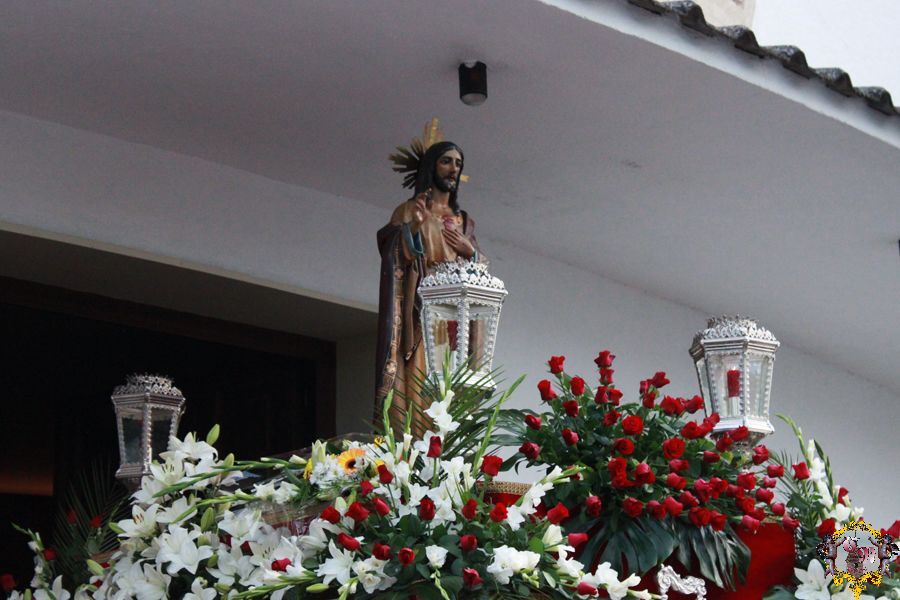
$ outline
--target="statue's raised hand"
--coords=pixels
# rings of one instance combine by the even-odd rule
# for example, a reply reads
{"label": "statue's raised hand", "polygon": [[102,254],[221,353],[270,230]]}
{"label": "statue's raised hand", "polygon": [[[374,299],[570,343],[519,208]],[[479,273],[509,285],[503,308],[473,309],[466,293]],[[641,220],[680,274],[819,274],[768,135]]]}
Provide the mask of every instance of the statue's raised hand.
{"label": "statue's raised hand", "polygon": [[431,214],[429,206],[431,199],[431,188],[417,195],[413,200],[415,204],[415,210],[413,215],[416,225],[420,225]]}

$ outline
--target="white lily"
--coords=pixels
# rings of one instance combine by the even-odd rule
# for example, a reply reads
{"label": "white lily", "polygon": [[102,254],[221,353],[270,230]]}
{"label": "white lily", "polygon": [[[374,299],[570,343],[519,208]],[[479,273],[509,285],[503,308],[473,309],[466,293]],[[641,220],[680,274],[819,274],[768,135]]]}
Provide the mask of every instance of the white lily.
{"label": "white lily", "polygon": [[446,548],[435,545],[430,545],[426,547],[426,556],[431,567],[435,569],[440,569],[444,565],[448,551]]}
{"label": "white lily", "polygon": [[351,574],[351,569],[355,560],[354,553],[348,550],[343,550],[338,548],[333,541],[330,541],[328,546],[331,557],[323,561],[319,566],[315,575],[323,577],[323,582],[327,585],[336,580],[339,584],[344,585],[350,580]]}
{"label": "white lily", "polygon": [[160,536],[160,549],[155,561],[159,564],[169,563],[166,569],[170,575],[177,575],[180,570],[184,569],[195,575],[200,562],[213,555],[213,550],[208,546],[197,546],[194,541],[199,535],[199,531],[191,531],[179,526],[170,526],[168,531]]}
{"label": "white lily", "polygon": [[794,569],[795,575],[800,582],[800,584],[795,592],[795,597],[801,600],[831,600],[831,593],[825,575],[824,568],[818,560],[812,559],[805,570],[798,568]]}
{"label": "white lily", "polygon": [[50,589],[42,588],[35,590],[34,595],[35,600],[68,600],[72,595],[62,587],[62,576],[60,575],[55,578]]}

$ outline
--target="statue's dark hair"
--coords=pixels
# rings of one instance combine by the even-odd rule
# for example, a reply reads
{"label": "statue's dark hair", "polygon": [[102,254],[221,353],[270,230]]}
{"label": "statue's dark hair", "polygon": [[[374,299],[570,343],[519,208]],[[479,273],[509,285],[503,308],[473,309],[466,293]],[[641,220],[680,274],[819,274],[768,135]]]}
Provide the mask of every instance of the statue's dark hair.
{"label": "statue's dark hair", "polygon": [[[414,196],[424,192],[430,188],[434,187],[434,178],[435,168],[438,160],[442,155],[451,150],[456,150],[460,155],[462,159],[464,168],[464,155],[461,149],[455,143],[447,141],[441,141],[430,146],[421,159],[417,173],[414,191]],[[460,210],[457,198],[458,184],[457,188],[450,191],[449,205],[455,214],[459,214]],[[462,167],[459,172],[460,177],[462,173]]]}

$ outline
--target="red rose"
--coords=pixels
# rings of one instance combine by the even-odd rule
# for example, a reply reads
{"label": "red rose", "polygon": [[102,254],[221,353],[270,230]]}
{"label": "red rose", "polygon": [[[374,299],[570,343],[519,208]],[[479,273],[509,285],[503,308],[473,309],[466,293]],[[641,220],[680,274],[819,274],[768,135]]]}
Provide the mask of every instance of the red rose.
{"label": "red rose", "polygon": [[419,518],[426,521],[430,521],[434,519],[436,512],[436,508],[434,502],[429,497],[425,497],[420,501],[418,513]]}
{"label": "red rose", "polygon": [[374,490],[374,486],[371,482],[367,480],[360,481],[360,490],[361,496],[366,496]]}
{"label": "red rose", "polygon": [[649,380],[651,385],[657,388],[661,388],[670,383],[670,380],[666,378],[665,372],[656,372],[654,376]]}
{"label": "red rose", "polygon": [[351,551],[355,551],[359,549],[360,545],[360,541],[357,539],[348,535],[342,532],[337,535],[337,539],[338,543],[346,549]]}
{"label": "red rose", "polygon": [[682,503],[679,502],[672,497],[665,497],[664,505],[668,513],[673,517],[678,517],[682,512],[684,507]]}
{"label": "red rose", "polygon": [[703,421],[705,428],[711,431],[720,421],[720,417],[718,413],[715,412],[710,415],[704,418]]}
{"label": "red rose", "polygon": [[429,448],[427,453],[427,457],[432,458],[440,458],[442,451],[442,440],[440,436],[434,435],[429,440]]}
{"label": "red rose", "polygon": [[379,480],[381,483],[386,485],[392,482],[393,476],[385,464],[380,464],[382,465],[378,465],[377,470],[379,476]]}
{"label": "red rose", "polygon": [[682,490],[686,487],[687,481],[684,477],[681,476],[676,473],[669,473],[666,478],[666,484],[670,487],[676,490]]}
{"label": "red rose", "polygon": [[550,381],[545,379],[538,382],[537,386],[543,401],[549,401],[557,397],[557,395],[553,389]]}
{"label": "red rose", "polygon": [[477,512],[478,504],[477,500],[473,499],[469,499],[462,508],[461,512],[465,518],[469,520],[473,520],[476,516]]}
{"label": "red rose", "polygon": [[606,390],[610,389],[603,386],[599,386],[595,395],[594,400],[596,404],[601,404],[609,402],[608,392]]}
{"label": "red rose", "polygon": [[576,376],[571,379],[570,383],[570,387],[572,394],[576,396],[580,396],[584,394],[585,388],[585,382],[583,378]]}
{"label": "red rose", "polygon": [[639,435],[642,433],[644,425],[643,420],[639,415],[632,415],[623,419],[622,423],[623,431],[628,435]]}
{"label": "red rose", "polygon": [[750,472],[741,472],[737,477],[736,481],[737,485],[746,490],[749,491],[753,490],[757,483],[757,477],[754,473]]}
{"label": "red rose", "polygon": [[810,472],[806,462],[802,462],[797,464],[793,464],[792,467],[794,471],[794,478],[798,480],[804,480],[810,477]]}
{"label": "red rose", "polygon": [[729,432],[731,437],[734,441],[741,441],[748,438],[749,434],[749,429],[745,426],[741,426]]}
{"label": "red rose", "polygon": [[377,497],[372,500],[373,510],[382,517],[387,515],[390,511],[390,506],[383,499]]}
{"label": "red rose", "polygon": [[635,481],[639,484],[652,484],[656,481],[655,475],[650,466],[646,463],[642,462],[637,465],[635,469]]}
{"label": "red rose", "polygon": [[335,524],[339,522],[341,518],[340,514],[333,506],[329,506],[324,509],[319,517],[333,524]]}
{"label": "red rose", "polygon": [[697,527],[707,526],[710,522],[712,517],[710,510],[704,507],[695,507],[690,509],[689,514],[689,520]]}
{"label": "red rose", "polygon": [[69,509],[66,516],[68,524],[72,525],[76,524],[77,520],[77,515],[74,509]]}
{"label": "red rose", "polygon": [[605,386],[613,385],[613,379],[614,369],[608,368],[600,368],[600,383]]}
{"label": "red rose", "polygon": [[629,439],[625,438],[619,438],[614,441],[613,446],[615,450],[621,454],[626,456],[631,455],[634,451],[634,446],[633,442]]}
{"label": "red rose", "polygon": [[562,437],[566,444],[570,446],[574,445],[578,442],[579,438],[577,433],[568,428],[564,428],[562,431]]}
{"label": "red rose", "polygon": [[716,511],[712,511],[712,515],[710,523],[711,526],[714,531],[723,531],[727,523],[727,516],[723,514]]}
{"label": "red rose", "polygon": [[495,522],[501,522],[507,519],[508,514],[506,506],[503,502],[495,504],[489,515],[490,519]]}
{"label": "red rose", "polygon": [[624,499],[622,503],[622,507],[625,513],[632,518],[638,517],[643,511],[644,506],[642,502],[630,496]]}
{"label": "red rose", "polygon": [[712,477],[709,482],[712,488],[714,498],[718,498],[720,494],[726,491],[728,487],[728,482],[718,477]]}
{"label": "red rose", "polygon": [[539,455],[541,450],[540,446],[532,442],[525,442],[520,446],[519,451],[525,455],[528,459],[532,460],[536,460]]}
{"label": "red rose", "polygon": [[769,451],[765,445],[759,445],[753,448],[753,455],[752,460],[755,465],[759,465],[765,462],[769,459]]}
{"label": "red rose", "polygon": [[412,548],[407,547],[403,547],[398,553],[398,559],[401,565],[407,566],[413,563],[415,559],[415,553]]}
{"label": "red rose", "polygon": [[623,395],[622,391],[615,388],[609,388],[607,392],[608,398],[610,403],[616,406],[618,406]]}
{"label": "red rose", "polygon": [[614,425],[618,420],[620,416],[620,413],[616,411],[611,411],[604,414],[603,419],[603,424],[608,427]]}
{"label": "red rose", "polygon": [[680,458],[683,454],[686,446],[684,441],[678,438],[672,438],[665,440],[662,444],[663,453],[666,459],[669,460]]}
{"label": "red rose", "polygon": [[702,503],[707,503],[712,495],[712,489],[710,484],[706,480],[702,479],[697,479],[694,484],[693,488]]}
{"label": "red rose", "polygon": [[568,416],[573,417],[577,417],[579,410],[579,405],[578,401],[574,400],[570,400],[568,401],[564,401],[562,405],[565,412]]}
{"label": "red rose", "polygon": [[611,354],[610,350],[606,350],[599,352],[598,356],[594,360],[594,361],[598,368],[609,368],[612,366],[615,355]]}
{"label": "red rose", "polygon": [[479,573],[476,569],[467,567],[463,569],[462,573],[463,581],[465,586],[470,589],[474,588],[478,586],[482,583],[482,579]]}
{"label": "red rose", "polygon": [[647,503],[646,508],[648,513],[655,518],[661,520],[666,516],[667,512],[666,507],[661,503],[656,500],[651,500]]}
{"label": "red rose", "polygon": [[582,596],[597,596],[599,593],[599,589],[587,582],[583,581],[577,585],[576,589],[576,593]]}
{"label": "red rose", "polygon": [[526,425],[530,428],[534,430],[538,430],[542,427],[542,422],[540,418],[534,415],[526,415],[525,420]]}
{"label": "red rose", "polygon": [[557,374],[561,373],[564,369],[563,365],[565,358],[564,356],[552,356],[548,362],[551,374]]}
{"label": "red rose", "polygon": [[744,498],[745,494],[744,490],[738,486],[734,484],[728,484],[726,491],[726,495],[736,498]]}
{"label": "red rose", "polygon": [[785,514],[785,505],[779,502],[777,503],[773,503],[770,508],[772,513],[777,516],[781,516]]}
{"label": "red rose", "polygon": [[749,515],[743,515],[741,522],[741,526],[752,533],[756,533],[758,529],[760,524],[759,520]]}
{"label": "red rose", "polygon": [[831,535],[835,532],[836,528],[836,522],[835,518],[828,518],[823,521],[818,527],[816,531],[819,538],[826,535]]}
{"label": "red rose", "polygon": [[90,519],[90,527],[97,529],[102,527],[102,516],[100,515],[96,515]]}
{"label": "red rose", "polygon": [[672,472],[678,473],[687,470],[690,466],[689,462],[684,459],[674,459],[669,461],[669,467]]}
{"label": "red rose", "polygon": [[568,534],[567,539],[569,545],[576,549],[587,541],[589,537],[587,533],[580,533],[574,532]]}
{"label": "red rose", "polygon": [[767,488],[775,488],[777,485],[777,479],[772,478],[768,477],[763,477],[763,486]]}
{"label": "red rose", "polygon": [[386,561],[390,559],[391,555],[391,549],[388,545],[380,543],[376,543],[373,548],[373,556],[378,559]]}
{"label": "red rose", "polygon": [[670,396],[665,396],[661,402],[660,407],[666,414],[674,416],[680,416],[685,410],[684,404],[679,400]]}
{"label": "red rose", "polygon": [[782,519],[782,524],[785,529],[791,532],[795,531],[799,527],[800,523],[797,519],[793,518],[789,515],[785,514]]}
{"label": "red rose", "polygon": [[627,467],[627,460],[621,457],[615,457],[617,458],[610,459],[607,466],[608,471],[614,476],[617,475],[624,475],[626,471]]}
{"label": "red rose", "polygon": [[755,496],[758,501],[768,504],[771,502],[774,497],[774,493],[770,489],[764,488],[759,488],[756,492]]}
{"label": "red rose", "polygon": [[849,492],[847,488],[840,486],[839,488],[837,501],[842,504],[849,505],[845,502],[845,498]]}
{"label": "red rose", "polygon": [[695,421],[688,421],[681,429],[679,434],[686,439],[697,439],[703,437],[706,433]]}
{"label": "red rose", "polygon": [[642,406],[645,408],[652,409],[655,405],[655,399],[658,393],[654,391],[650,391],[642,395]]}
{"label": "red rose", "polygon": [[716,441],[716,449],[720,452],[725,452],[729,450],[733,444],[733,440],[727,433],[723,433]]}
{"label": "red rose", "polygon": [[690,399],[685,402],[685,410],[690,413],[693,414],[699,410],[704,408],[704,404],[703,400],[701,396],[696,395]]}
{"label": "red rose", "polygon": [[602,503],[601,499],[597,496],[593,495],[589,495],[585,501],[585,508],[589,516],[595,518],[600,514],[602,507]]}
{"label": "red rose", "polygon": [[720,461],[720,456],[717,452],[709,451],[704,451],[702,457],[704,462],[712,464]]}
{"label": "red rose", "polygon": [[271,570],[283,572],[286,571],[287,567],[291,565],[292,561],[288,558],[283,558],[275,560],[271,563]]}
{"label": "red rose", "polygon": [[699,500],[689,491],[684,491],[679,495],[678,499],[682,504],[688,507],[695,507],[700,505]]}
{"label": "red rose", "polygon": [[15,578],[9,573],[4,574],[0,575],[0,586],[4,591],[4,592],[8,593],[14,590],[16,586]]}
{"label": "red rose", "polygon": [[345,514],[345,516],[352,518],[357,523],[364,521],[368,518],[370,512],[358,502],[353,502],[348,508]]}
{"label": "red rose", "polygon": [[884,532],[884,534],[891,535],[895,540],[900,538],[900,520],[896,520],[888,530]]}
{"label": "red rose", "polygon": [[467,534],[460,537],[459,545],[462,551],[467,552],[477,549],[478,545],[478,541],[476,536],[472,534]]}
{"label": "red rose", "polygon": [[485,474],[493,477],[497,475],[502,464],[503,460],[500,456],[484,456],[483,458],[481,467],[481,471]]}
{"label": "red rose", "polygon": [[46,561],[54,561],[57,557],[56,551],[50,547],[46,547],[42,552],[43,556]]}
{"label": "red rose", "polygon": [[547,512],[547,518],[552,524],[557,525],[566,519],[570,516],[568,509],[561,503],[556,503],[558,504]]}
{"label": "red rose", "polygon": [[750,497],[744,497],[740,498],[736,498],[735,503],[743,514],[748,514],[752,513],[755,509],[755,500]]}

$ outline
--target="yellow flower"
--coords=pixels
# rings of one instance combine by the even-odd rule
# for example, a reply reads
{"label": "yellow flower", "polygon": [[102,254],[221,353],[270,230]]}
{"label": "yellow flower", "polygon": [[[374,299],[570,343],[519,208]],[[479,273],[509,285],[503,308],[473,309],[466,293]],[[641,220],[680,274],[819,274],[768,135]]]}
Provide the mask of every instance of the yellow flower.
{"label": "yellow flower", "polygon": [[362,448],[350,448],[337,456],[337,460],[345,474],[352,475],[356,473],[357,469],[357,460],[363,456],[364,456],[365,452]]}
{"label": "yellow flower", "polygon": [[306,463],[305,469],[304,467],[303,478],[305,479],[309,479],[313,470],[313,463],[311,460]]}

